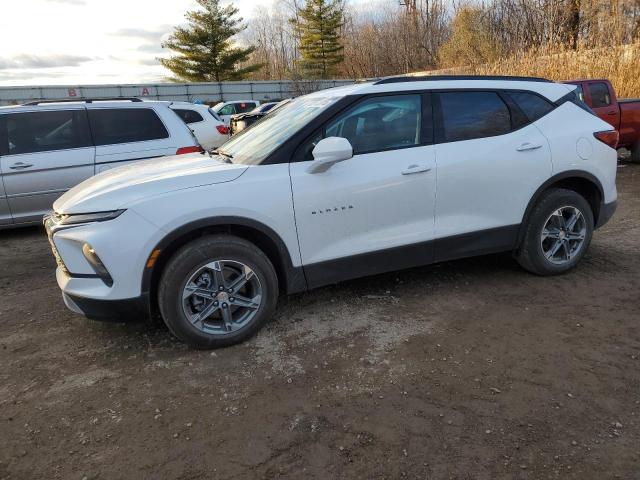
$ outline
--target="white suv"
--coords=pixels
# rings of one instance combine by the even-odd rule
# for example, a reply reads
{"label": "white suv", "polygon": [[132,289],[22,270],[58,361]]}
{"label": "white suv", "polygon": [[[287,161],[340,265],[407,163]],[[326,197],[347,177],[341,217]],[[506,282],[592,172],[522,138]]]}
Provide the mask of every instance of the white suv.
{"label": "white suv", "polygon": [[537,79],[502,77],[400,77],[326,90],[295,99],[244,133],[232,138],[213,157],[198,155],[140,163],[101,174],[72,189],[54,204],[55,214],[45,221],[58,264],[57,279],[68,307],[93,319],[160,314],[171,331],[182,340],[198,347],[218,347],[241,341],[256,332],[274,312],[279,292],[298,292],[356,277],[492,252],[511,251],[523,268],[540,275],[560,274],[575,266],[588,248],[594,230],[610,218],[616,207],[616,132],[578,101],[571,86]]}
{"label": "white suv", "polygon": [[155,102],[132,99],[53,101],[35,102],[24,105],[0,108],[0,228],[40,223],[44,214],[50,212],[52,203],[67,190],[95,174],[125,163],[163,156],[190,153],[202,150],[190,130],[168,106],[169,102]]}
{"label": "white suv", "polygon": [[171,102],[170,107],[184,122],[192,131],[201,146],[208,151],[218,148],[229,139],[229,128],[208,105],[202,104],[195,104],[184,102]]}

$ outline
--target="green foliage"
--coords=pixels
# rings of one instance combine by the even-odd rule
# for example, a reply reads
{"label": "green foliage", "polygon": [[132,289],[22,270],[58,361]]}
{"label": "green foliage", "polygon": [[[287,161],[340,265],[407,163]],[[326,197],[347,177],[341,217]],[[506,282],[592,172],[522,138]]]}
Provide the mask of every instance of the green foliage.
{"label": "green foliage", "polygon": [[250,73],[261,68],[259,64],[249,65],[239,69],[238,65],[246,61],[255,48],[251,47],[244,48],[234,45],[232,38],[247,27],[241,25],[242,19],[236,16],[239,10],[232,5],[222,7],[219,0],[196,0],[202,9],[187,12],[188,27],[176,27],[173,34],[162,46],[179,54],[166,59],[159,59],[162,65],[174,73],[176,80],[198,82],[241,80]]}
{"label": "green foliage", "polygon": [[338,65],[343,61],[344,57],[342,53],[343,47],[340,42],[340,29],[343,24],[343,9],[338,0],[308,0],[303,8],[298,10],[296,19],[291,20],[300,43],[299,49],[301,58],[297,61],[306,76],[316,78],[330,78],[336,74]]}
{"label": "green foliage", "polygon": [[468,5],[460,8],[454,17],[451,27],[451,33],[448,39],[440,48],[438,54],[441,66],[445,67],[460,66],[469,66],[483,64],[495,61],[500,57],[500,46],[492,34],[488,21],[484,18],[483,7]]}

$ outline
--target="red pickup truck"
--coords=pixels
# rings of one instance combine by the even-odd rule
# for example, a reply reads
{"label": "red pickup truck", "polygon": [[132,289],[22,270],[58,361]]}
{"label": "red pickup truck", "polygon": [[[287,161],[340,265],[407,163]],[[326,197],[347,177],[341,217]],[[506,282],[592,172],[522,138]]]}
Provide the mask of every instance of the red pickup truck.
{"label": "red pickup truck", "polygon": [[576,93],[599,117],[612,125],[619,133],[618,148],[628,148],[631,152],[631,160],[640,164],[640,99],[629,99],[619,100],[610,82],[605,79],[591,79],[589,80],[572,80],[564,83],[578,85]]}

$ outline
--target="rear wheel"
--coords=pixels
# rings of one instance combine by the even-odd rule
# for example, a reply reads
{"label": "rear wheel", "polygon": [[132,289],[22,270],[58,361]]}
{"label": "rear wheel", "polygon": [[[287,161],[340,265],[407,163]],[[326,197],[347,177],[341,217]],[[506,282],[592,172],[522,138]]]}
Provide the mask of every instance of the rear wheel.
{"label": "rear wheel", "polygon": [[584,197],[573,191],[564,189],[553,189],[544,193],[533,209],[529,217],[521,247],[517,253],[516,258],[522,267],[534,273],[541,275],[553,275],[563,273],[576,266],[589,246],[592,236],[594,225],[593,213],[589,204]]}
{"label": "rear wheel", "polygon": [[273,313],[277,302],[278,290],[277,276],[269,259],[254,245],[240,238],[227,235],[212,235],[192,242],[184,246],[169,261],[161,277],[158,293],[160,312],[170,331],[182,341],[199,348],[213,348],[231,345],[242,341],[253,335]]}
{"label": "rear wheel", "polygon": [[638,141],[631,147],[631,151],[630,160],[635,163],[640,163],[640,141]]}

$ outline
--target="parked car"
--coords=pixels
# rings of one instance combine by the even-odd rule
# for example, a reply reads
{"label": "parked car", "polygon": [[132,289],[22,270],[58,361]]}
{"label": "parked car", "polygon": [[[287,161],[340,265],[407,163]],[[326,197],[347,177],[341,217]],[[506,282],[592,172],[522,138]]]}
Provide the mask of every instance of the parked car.
{"label": "parked car", "polygon": [[213,110],[227,126],[228,125],[232,116],[237,114],[249,112],[261,104],[256,100],[235,100],[237,101],[221,102],[213,106]]}
{"label": "parked car", "polygon": [[640,99],[618,99],[613,87],[608,79],[593,79],[591,80],[576,80],[565,82],[578,86],[577,93],[590,108],[602,119],[618,130],[620,139],[617,148],[625,148],[630,150],[632,161],[640,163]]}
{"label": "parked car", "polygon": [[20,106],[0,107],[0,227],[15,226],[41,223],[44,214],[51,211],[51,204],[68,189],[97,173],[137,160],[201,151],[201,147],[185,124],[169,109],[167,102],[148,102],[133,98],[128,100],[106,101],[61,101],[35,102]]}
{"label": "parked car", "polygon": [[290,99],[279,102],[273,102],[262,104],[249,112],[242,114],[235,115],[231,118],[229,126],[230,134],[233,135],[240,132],[264,117],[271,112],[282,106],[290,101]]}
{"label": "parked car", "polygon": [[193,132],[200,145],[206,150],[212,150],[219,147],[229,139],[229,128],[218,116],[211,108],[203,104],[194,104],[186,102],[171,102],[170,107],[188,126]]}
{"label": "parked car", "polygon": [[141,163],[95,176],[60,197],[45,224],[58,263],[57,280],[69,309],[95,319],[159,314],[176,337],[198,347],[218,347],[240,342],[256,332],[274,312],[279,292],[293,293],[357,277],[487,253],[510,251],[525,269],[540,275],[557,275],[575,267],[586,252],[595,229],[608,221],[616,208],[616,130],[587,110],[574,93],[575,87],[542,80],[512,77],[398,77],[321,91],[295,99],[252,127],[251,134],[234,136],[212,158],[200,156]]}

